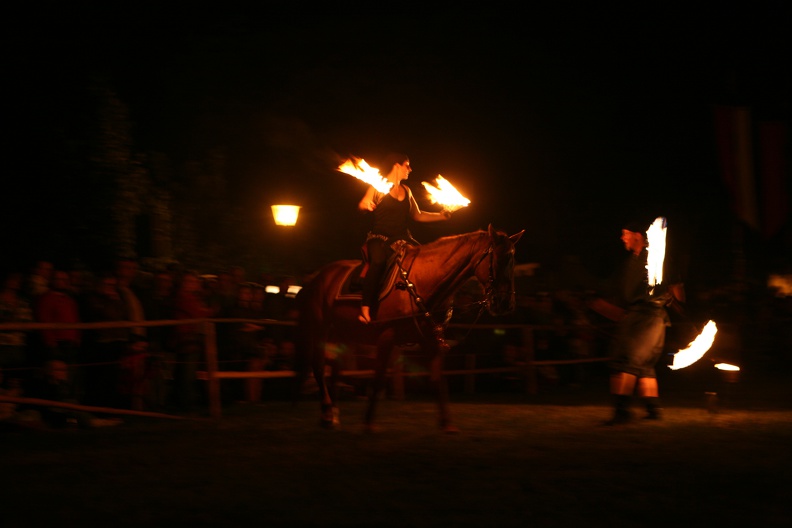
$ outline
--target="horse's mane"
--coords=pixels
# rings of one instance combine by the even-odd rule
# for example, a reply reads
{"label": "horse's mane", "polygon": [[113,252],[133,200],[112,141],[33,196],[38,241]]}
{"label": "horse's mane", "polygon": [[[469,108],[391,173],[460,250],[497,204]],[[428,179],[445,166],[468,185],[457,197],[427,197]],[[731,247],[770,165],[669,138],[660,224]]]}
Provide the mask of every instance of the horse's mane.
{"label": "horse's mane", "polygon": [[[471,239],[475,240],[478,238],[485,240],[489,240],[489,232],[480,229],[479,231],[442,237],[433,241],[417,247],[416,249],[421,252],[432,251],[441,251],[446,252],[450,255],[455,254],[461,248],[470,244]],[[475,249],[474,245],[467,249],[470,251]],[[449,245],[451,249],[449,252]]]}
{"label": "horse's mane", "polygon": [[488,231],[480,230],[473,232],[442,237],[424,245],[411,247],[407,251],[407,256],[411,258],[407,267],[410,272],[417,271],[418,268],[413,268],[413,264],[428,261],[435,272],[441,271],[443,275],[439,280],[421,285],[424,289],[421,294],[426,298],[437,295],[441,298],[445,298],[459,286],[464,278],[459,272],[461,267],[472,265],[475,253],[481,253],[490,242],[490,236]]}

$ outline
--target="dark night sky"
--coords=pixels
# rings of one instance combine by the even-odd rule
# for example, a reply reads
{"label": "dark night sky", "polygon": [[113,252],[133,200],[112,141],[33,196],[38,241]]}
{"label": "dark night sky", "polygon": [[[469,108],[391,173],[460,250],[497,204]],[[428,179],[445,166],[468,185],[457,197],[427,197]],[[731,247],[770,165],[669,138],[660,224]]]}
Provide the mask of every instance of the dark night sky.
{"label": "dark night sky", "polygon": [[[5,107],[21,143],[32,139],[55,100],[60,104],[91,70],[103,73],[130,110],[136,147],[165,152],[175,159],[199,158],[208,147],[225,147],[232,187],[251,208],[283,199],[300,200],[313,223],[363,233],[355,207],[365,187],[334,169],[339,159],[353,154],[371,160],[391,149],[409,153],[414,170],[409,182],[421,205],[429,209],[419,182],[442,174],[473,200],[449,222],[415,229],[420,240],[494,225],[509,232],[526,229],[519,260],[541,259],[562,252],[594,252],[606,241],[618,248],[618,226],[627,217],[665,215],[694,235],[707,228],[707,218],[728,208],[715,161],[711,108],[716,103],[749,104],[763,112],[787,111],[790,55],[784,48],[789,18],[781,1],[704,9],[655,11],[647,7],[581,9],[570,4],[539,12],[528,5],[514,11],[491,9],[408,10],[390,15],[263,7],[251,14],[169,13],[113,7],[104,12],[77,9],[11,26],[20,48],[6,51],[17,99]],[[20,145],[12,143],[11,162],[18,174],[31,170]]]}

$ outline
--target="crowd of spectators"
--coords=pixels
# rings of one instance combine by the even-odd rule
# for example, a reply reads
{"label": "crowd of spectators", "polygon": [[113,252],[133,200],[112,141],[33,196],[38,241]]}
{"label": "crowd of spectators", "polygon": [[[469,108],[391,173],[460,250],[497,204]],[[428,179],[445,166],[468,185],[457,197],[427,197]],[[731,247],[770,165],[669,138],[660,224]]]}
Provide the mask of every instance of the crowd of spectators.
{"label": "crowd of spectators", "polygon": [[[265,319],[288,321],[297,319],[294,301],[296,279],[289,277],[276,278],[264,275],[250,282],[243,267],[235,266],[209,274],[172,265],[153,270],[143,269],[135,259],[119,258],[104,270],[93,272],[61,268],[48,261],[39,261],[29,270],[3,271],[0,286],[0,323],[50,323],[52,328],[16,329],[0,328],[0,394],[58,401],[96,408],[195,414],[206,408],[205,385],[197,376],[205,367],[205,326],[201,324],[177,324],[172,321],[208,318],[230,320],[215,322],[219,368],[225,370],[284,370],[293,368],[293,326],[266,324]],[[260,401],[262,388],[260,380],[248,379],[243,381],[223,380],[225,392],[235,401]],[[85,414],[65,412],[40,414],[52,425],[104,423],[108,420],[90,420]],[[59,323],[101,323],[88,328],[58,328]],[[150,321],[164,321],[161,325],[148,326]],[[5,405],[3,418],[10,413]]]}
{"label": "crowd of spectators", "polygon": [[[205,382],[196,378],[205,367],[205,326],[198,324],[179,324],[173,321],[206,318],[226,320],[215,323],[219,369],[236,371],[293,370],[295,327],[267,323],[263,320],[294,321],[297,317],[294,295],[296,278],[261,276],[249,280],[244,269],[238,266],[206,273],[171,265],[149,270],[133,259],[121,258],[99,271],[62,267],[44,259],[23,270],[13,269],[0,272],[0,324],[49,323],[52,328],[22,329],[0,328],[0,395],[53,400],[85,406],[193,414],[207,410]],[[716,319],[722,335],[713,352],[737,364],[755,357],[774,362],[789,360],[790,341],[789,320],[791,296],[774,289],[752,302],[727,291],[714,291],[697,302],[708,310],[693,310],[701,320]],[[586,295],[560,291],[548,296],[521,296],[518,310],[508,321],[553,326],[555,330],[536,330],[534,350],[535,359],[582,359],[603,356],[602,344],[608,327],[597,323],[581,304]],[[516,330],[497,336],[450,328],[448,338],[461,340],[459,351],[503,350],[498,364],[519,365],[523,360],[522,336]],[[261,402],[264,387],[261,378],[222,379],[222,394],[226,403]],[[485,322],[479,309],[480,289],[473,281],[459,291],[452,323]],[[79,412],[45,410],[41,415],[52,425],[114,423]],[[578,365],[558,369],[549,365],[540,372],[544,378],[575,384],[586,377],[586,369]],[[678,321],[671,330],[679,334],[672,345],[685,346],[691,337],[683,321]],[[0,402],[0,423],[25,406]],[[97,323],[90,329],[62,328],[61,323]],[[743,333],[753,337],[743,344]],[[135,324],[162,321],[162,325]]]}

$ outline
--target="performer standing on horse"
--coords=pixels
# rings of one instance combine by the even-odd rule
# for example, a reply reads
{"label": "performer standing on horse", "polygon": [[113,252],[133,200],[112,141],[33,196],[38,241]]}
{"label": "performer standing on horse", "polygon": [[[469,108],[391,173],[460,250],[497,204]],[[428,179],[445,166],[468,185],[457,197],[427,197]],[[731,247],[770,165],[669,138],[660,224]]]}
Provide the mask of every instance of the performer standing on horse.
{"label": "performer standing on horse", "polygon": [[368,325],[372,319],[372,309],[376,304],[387,261],[392,251],[391,246],[394,242],[402,240],[414,245],[419,245],[413,238],[408,228],[409,218],[421,222],[430,222],[446,220],[452,215],[447,209],[441,212],[425,212],[420,209],[409,187],[401,182],[407,179],[412,170],[409,159],[405,154],[391,153],[384,160],[381,169],[384,178],[393,184],[388,193],[380,193],[371,184],[357,207],[363,212],[374,212],[373,225],[367,236],[366,247],[368,262],[368,269],[363,281],[361,313],[358,320]]}

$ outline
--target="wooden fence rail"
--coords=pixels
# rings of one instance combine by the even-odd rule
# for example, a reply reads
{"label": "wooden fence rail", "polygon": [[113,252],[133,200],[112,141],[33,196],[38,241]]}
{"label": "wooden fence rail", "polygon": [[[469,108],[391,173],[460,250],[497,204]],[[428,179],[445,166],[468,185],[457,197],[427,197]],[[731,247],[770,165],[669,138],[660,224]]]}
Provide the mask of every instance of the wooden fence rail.
{"label": "wooden fence rail", "polygon": [[[32,331],[54,329],[76,329],[87,330],[109,328],[132,328],[202,324],[204,329],[206,371],[199,371],[199,378],[206,381],[210,417],[222,418],[220,383],[222,379],[270,379],[295,377],[295,372],[291,370],[277,371],[227,371],[218,369],[218,352],[216,332],[216,324],[251,323],[268,326],[296,326],[295,321],[282,321],[270,319],[236,319],[204,318],[154,321],[126,321],[83,323],[0,323],[0,331],[11,330]],[[590,363],[608,361],[605,357],[570,359],[536,360],[535,355],[535,332],[540,331],[556,331],[575,328],[570,326],[518,324],[456,324],[448,327],[471,331],[482,330],[520,330],[523,359],[518,364],[491,368],[476,368],[476,353],[464,353],[464,369],[443,370],[445,376],[465,375],[464,392],[474,393],[476,375],[496,373],[513,373],[523,377],[525,389],[528,394],[535,394],[538,390],[538,367],[545,366]],[[428,372],[405,372],[401,366],[401,362],[395,361],[394,366],[389,372],[394,398],[404,398],[404,377],[427,376]],[[340,373],[345,377],[373,377],[374,370],[344,370]]]}

